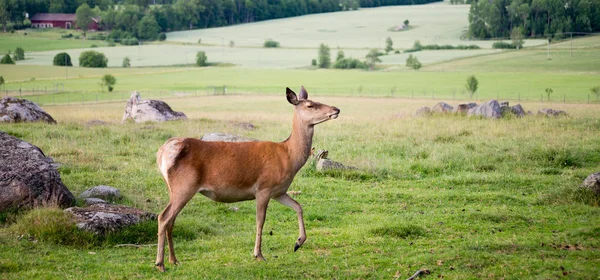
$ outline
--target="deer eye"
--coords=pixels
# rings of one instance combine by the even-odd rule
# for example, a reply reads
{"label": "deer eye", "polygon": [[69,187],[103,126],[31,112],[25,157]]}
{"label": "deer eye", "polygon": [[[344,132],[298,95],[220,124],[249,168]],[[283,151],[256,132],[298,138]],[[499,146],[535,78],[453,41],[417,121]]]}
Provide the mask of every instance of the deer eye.
{"label": "deer eye", "polygon": [[315,107],[311,104],[306,106],[308,107],[306,108],[313,108]]}

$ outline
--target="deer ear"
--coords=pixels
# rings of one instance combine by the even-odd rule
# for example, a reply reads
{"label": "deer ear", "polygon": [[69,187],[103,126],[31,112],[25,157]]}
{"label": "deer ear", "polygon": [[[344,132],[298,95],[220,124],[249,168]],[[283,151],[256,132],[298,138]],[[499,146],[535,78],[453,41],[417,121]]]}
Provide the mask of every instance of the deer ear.
{"label": "deer ear", "polygon": [[305,88],[302,86],[300,91],[299,98],[300,100],[304,100],[308,99],[308,94]]}
{"label": "deer ear", "polygon": [[289,103],[293,105],[297,105],[299,102],[297,97],[295,93],[288,87],[286,89],[286,97]]}

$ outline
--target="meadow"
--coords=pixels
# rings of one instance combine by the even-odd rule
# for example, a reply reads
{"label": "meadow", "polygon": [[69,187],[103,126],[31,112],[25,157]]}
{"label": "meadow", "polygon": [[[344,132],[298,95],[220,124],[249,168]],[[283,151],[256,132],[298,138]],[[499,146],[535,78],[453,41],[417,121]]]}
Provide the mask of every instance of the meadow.
{"label": "meadow", "polygon": [[[49,211],[22,216],[0,228],[0,272],[3,279],[42,278],[67,278],[106,279],[109,271],[112,278],[294,278],[407,278],[418,269],[425,268],[432,272],[429,277],[466,278],[524,278],[545,279],[565,276],[580,279],[597,277],[599,264],[600,199],[578,188],[583,179],[600,168],[600,150],[596,142],[600,126],[598,105],[558,104],[554,108],[566,110],[571,117],[488,120],[457,117],[416,118],[411,116],[418,107],[432,105],[433,101],[381,98],[322,97],[311,93],[311,99],[342,108],[340,118],[317,126],[313,147],[329,150],[329,158],[360,169],[356,171],[318,173],[310,161],[300,172],[290,189],[304,208],[308,241],[298,252],[291,252],[297,233],[296,216],[292,210],[273,201],[268,210],[263,249],[267,262],[257,262],[251,256],[254,237],[254,202],[219,204],[198,195],[184,209],[175,226],[175,240],[180,266],[167,265],[167,274],[162,275],[154,269],[155,247],[112,247],[122,243],[151,244],[156,242],[156,224],[151,222],[130,230],[127,235],[97,244],[68,238],[74,232],[58,231],[59,238],[46,240],[34,226],[58,213]],[[44,107],[60,124],[1,124],[0,129],[34,144],[61,164],[60,171],[64,183],[76,194],[92,186],[103,184],[119,188],[125,197],[122,203],[157,213],[168,202],[166,188],[155,165],[155,150],[169,138],[175,136],[200,137],[204,134],[218,131],[271,141],[283,141],[290,133],[292,109],[282,94],[275,96],[209,96],[168,100],[171,106],[187,114],[191,120],[156,124],[119,124],[125,103],[60,106]],[[241,121],[250,122],[257,126],[257,130],[244,130],[234,124]],[[526,109],[536,111],[548,104],[524,103]],[[95,119],[105,121],[106,125],[92,125],[87,122]]]}
{"label": "meadow", "polygon": [[[28,29],[26,30],[16,31],[13,33],[2,33],[0,36],[0,53],[5,55],[9,51],[12,53],[18,46],[24,48],[26,52],[35,52],[53,50],[78,49],[83,48],[88,48],[92,45],[103,46],[107,46],[107,41],[84,40],[83,35],[80,31],[72,30],[38,29]],[[64,38],[60,37],[70,33],[74,36],[78,36],[82,39]]]}

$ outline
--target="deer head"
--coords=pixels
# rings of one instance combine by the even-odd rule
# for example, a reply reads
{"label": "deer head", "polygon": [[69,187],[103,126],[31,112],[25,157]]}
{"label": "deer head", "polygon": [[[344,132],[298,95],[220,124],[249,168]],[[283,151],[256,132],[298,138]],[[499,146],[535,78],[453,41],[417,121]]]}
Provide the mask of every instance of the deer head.
{"label": "deer head", "polygon": [[302,86],[299,94],[297,97],[296,93],[289,88],[286,88],[286,96],[289,103],[295,106],[295,115],[304,125],[313,126],[331,119],[337,118],[340,112],[338,108],[317,102],[308,99],[308,94],[305,88]]}

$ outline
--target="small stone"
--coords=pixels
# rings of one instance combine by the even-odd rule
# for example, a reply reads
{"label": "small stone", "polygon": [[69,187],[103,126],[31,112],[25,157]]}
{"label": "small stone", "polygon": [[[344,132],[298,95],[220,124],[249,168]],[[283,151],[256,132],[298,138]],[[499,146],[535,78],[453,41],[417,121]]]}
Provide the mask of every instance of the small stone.
{"label": "small stone", "polygon": [[81,198],[97,198],[109,200],[116,200],[121,198],[121,195],[119,190],[115,188],[109,186],[99,185],[101,186],[96,186],[88,189],[83,192],[78,196]]}

